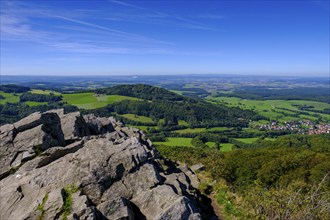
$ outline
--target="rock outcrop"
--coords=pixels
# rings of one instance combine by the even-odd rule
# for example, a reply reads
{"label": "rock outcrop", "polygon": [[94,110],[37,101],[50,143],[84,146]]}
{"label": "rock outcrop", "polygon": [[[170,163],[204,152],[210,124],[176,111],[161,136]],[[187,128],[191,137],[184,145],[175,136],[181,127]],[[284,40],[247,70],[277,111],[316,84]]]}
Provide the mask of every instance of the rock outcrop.
{"label": "rock outcrop", "polygon": [[146,219],[200,219],[195,191],[188,176],[178,168],[173,173],[163,171],[159,154],[150,141],[145,136],[141,130],[126,127],[121,123],[112,118],[99,118],[92,115],[83,116],[78,112],[64,114],[63,110],[54,110],[43,113],[35,113],[13,124],[1,126],[0,131],[1,142],[0,153],[0,219]]}

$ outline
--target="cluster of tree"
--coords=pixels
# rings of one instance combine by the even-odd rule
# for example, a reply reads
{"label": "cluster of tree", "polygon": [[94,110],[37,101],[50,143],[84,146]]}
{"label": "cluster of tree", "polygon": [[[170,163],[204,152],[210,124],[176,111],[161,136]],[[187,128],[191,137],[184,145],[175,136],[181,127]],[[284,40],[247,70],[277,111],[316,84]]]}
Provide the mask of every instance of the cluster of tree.
{"label": "cluster of tree", "polygon": [[30,101],[41,102],[58,102],[62,100],[62,96],[57,96],[51,93],[50,95],[42,94],[27,93],[23,93],[20,97],[20,102]]}
{"label": "cluster of tree", "polygon": [[6,98],[2,95],[0,95],[0,99],[4,99]]}
{"label": "cluster of tree", "polygon": [[33,113],[38,111],[43,112],[48,110],[60,108],[64,108],[65,113],[66,112],[71,112],[78,111],[78,108],[75,106],[65,104],[61,102],[52,102],[54,103],[49,103],[44,105],[32,106],[31,107],[24,103],[7,103],[3,105],[0,105],[0,125],[6,124],[9,123],[13,123]]}
{"label": "cluster of tree", "polygon": [[329,172],[330,168],[330,135],[328,134],[310,136],[304,135],[289,135],[280,137],[275,141],[260,141],[258,148],[235,150],[231,152],[223,153],[213,149],[206,148],[170,147],[162,146],[156,147],[162,155],[175,161],[181,161],[192,165],[198,163],[204,164],[215,180],[225,179],[232,192],[238,193],[243,199],[246,206],[252,209],[256,217],[264,219],[329,219],[330,215],[328,208],[330,196],[329,194],[330,184]]}
{"label": "cluster of tree", "polygon": [[157,100],[178,101],[184,101],[188,100],[188,98],[169,91],[165,89],[148,85],[142,84],[135,84],[133,85],[122,85],[111,87],[96,90],[95,92],[100,94],[115,95],[120,95],[134,97],[146,100]]}
{"label": "cluster of tree", "polygon": [[270,89],[266,87],[258,87],[249,86],[245,87],[242,87],[236,90],[232,93],[224,93],[218,92],[216,96],[229,97],[236,97],[244,99],[261,100],[303,100],[318,101],[323,102],[330,103],[329,88],[322,87],[320,88],[316,88],[304,87],[288,89]]}
{"label": "cluster of tree", "polygon": [[27,92],[31,90],[29,87],[13,84],[6,84],[4,85],[0,85],[0,91],[2,91],[8,93],[20,93]]}
{"label": "cluster of tree", "polygon": [[206,140],[206,139],[199,136],[194,137],[191,141],[191,144],[195,147],[204,147],[202,148],[209,147],[205,144]]}

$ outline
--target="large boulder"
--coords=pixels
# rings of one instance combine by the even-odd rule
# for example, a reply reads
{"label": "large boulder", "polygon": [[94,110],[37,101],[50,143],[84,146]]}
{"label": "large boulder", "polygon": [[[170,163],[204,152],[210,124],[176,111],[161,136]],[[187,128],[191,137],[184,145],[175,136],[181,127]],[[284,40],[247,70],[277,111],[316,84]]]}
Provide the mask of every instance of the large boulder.
{"label": "large boulder", "polygon": [[7,175],[22,164],[24,162],[33,158],[39,152],[55,146],[65,146],[64,135],[61,126],[61,122],[58,114],[50,112],[43,113],[37,112],[11,125],[5,125],[0,127],[1,132],[0,163],[0,179]]}
{"label": "large boulder", "polygon": [[[66,114],[60,110],[32,114],[32,119],[28,117],[16,124],[19,129],[12,125],[1,126],[1,167],[5,172],[8,168],[12,170],[2,175],[0,182],[1,194],[0,205],[1,209],[0,219],[153,219],[201,219],[196,203],[197,198],[190,183],[189,177],[177,168],[175,173],[169,174],[164,173],[159,162],[159,154],[152,144],[139,129],[125,128],[120,122],[115,122],[113,118],[98,118],[94,116],[83,116],[78,112]],[[62,132],[62,139],[58,136]]]}

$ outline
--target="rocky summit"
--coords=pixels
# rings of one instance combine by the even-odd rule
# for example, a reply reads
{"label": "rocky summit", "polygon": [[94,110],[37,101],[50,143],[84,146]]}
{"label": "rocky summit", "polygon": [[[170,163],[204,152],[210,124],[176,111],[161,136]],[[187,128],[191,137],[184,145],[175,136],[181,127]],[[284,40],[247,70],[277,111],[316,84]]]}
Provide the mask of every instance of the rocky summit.
{"label": "rocky summit", "polygon": [[42,113],[37,112],[15,123],[1,126],[0,169],[0,218],[5,220],[32,219],[44,220],[51,219],[183,219],[200,219],[201,215],[198,207],[196,191],[191,184],[196,182],[196,177],[192,171],[188,169],[184,172],[177,168],[164,170],[164,162],[150,140],[148,140],[142,131],[134,128],[129,128],[112,118],[103,118],[92,115],[82,115],[76,112],[66,114],[60,109]]}

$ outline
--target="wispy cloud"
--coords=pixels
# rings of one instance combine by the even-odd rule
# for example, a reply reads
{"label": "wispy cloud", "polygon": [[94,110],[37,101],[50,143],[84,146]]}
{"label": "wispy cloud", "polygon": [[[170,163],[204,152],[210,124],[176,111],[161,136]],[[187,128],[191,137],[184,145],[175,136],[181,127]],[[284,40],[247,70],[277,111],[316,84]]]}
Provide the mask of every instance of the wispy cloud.
{"label": "wispy cloud", "polygon": [[146,8],[135,5],[129,3],[121,2],[123,1],[112,0],[108,0],[109,2],[125,6],[137,9],[146,10],[147,10]]}
{"label": "wispy cloud", "polygon": [[[141,18],[151,18],[155,19],[156,18],[160,19],[164,19],[166,20],[165,25],[168,25],[168,19],[173,19],[172,25],[179,26],[185,28],[196,29],[214,31],[219,31],[215,28],[213,28],[206,25],[200,22],[180,16],[154,10],[143,7],[129,3],[123,2],[124,1],[112,0],[108,0],[108,2],[124,6],[135,9],[142,10],[142,11],[152,13],[151,15],[149,14],[143,14],[142,16],[138,15]],[[157,23],[160,24],[162,23]]]}
{"label": "wispy cloud", "polygon": [[[180,16],[171,15],[120,1],[109,1],[112,3],[137,10],[143,10],[143,13],[130,14],[121,14],[121,12],[111,13],[107,12],[106,9],[94,9],[92,10],[79,8],[75,10],[57,9],[38,5],[26,4],[23,2],[16,2],[6,1],[2,3],[1,12],[1,40],[3,43],[2,51],[7,50],[6,42],[13,41],[25,42],[41,45],[40,50],[51,51],[61,51],[69,53],[83,54],[175,54],[185,56],[196,56],[194,55],[208,56],[219,55],[211,52],[204,52],[184,51],[178,50],[176,45],[170,42],[116,28],[111,27],[112,22],[107,22],[109,13],[118,18],[131,19],[133,23],[137,20],[142,20],[146,22],[154,22],[154,24],[159,24],[159,20],[163,19],[163,25],[182,27],[189,28],[211,30],[210,28],[198,22],[190,20]],[[100,17],[95,16],[100,15]]]}
{"label": "wispy cloud", "polygon": [[[56,50],[61,50],[74,53],[105,53],[114,54],[139,53],[144,51],[148,53],[154,53],[166,50],[173,43],[155,39],[139,34],[131,33],[106,26],[93,23],[85,20],[87,18],[80,16],[81,12],[70,17],[66,11],[55,11],[49,8],[45,7],[26,5],[20,2],[5,2],[1,10],[1,41],[14,41],[31,42],[49,47]],[[44,27],[40,25],[43,20],[61,21],[53,25],[48,25]],[[70,31],[59,31],[59,29],[66,29]]]}
{"label": "wispy cloud", "polygon": [[200,18],[209,19],[216,19],[216,20],[220,19],[224,19],[225,17],[224,15],[214,14],[202,14],[197,16]]}

